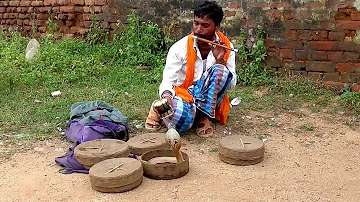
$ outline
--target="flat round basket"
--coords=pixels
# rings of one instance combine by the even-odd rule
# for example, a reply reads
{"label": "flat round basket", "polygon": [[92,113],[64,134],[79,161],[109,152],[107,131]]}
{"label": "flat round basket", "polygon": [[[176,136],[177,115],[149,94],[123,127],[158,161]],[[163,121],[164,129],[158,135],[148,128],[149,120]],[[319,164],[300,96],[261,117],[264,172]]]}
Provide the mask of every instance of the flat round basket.
{"label": "flat round basket", "polygon": [[228,136],[224,137],[220,140],[219,147],[219,158],[223,161],[230,164],[239,165],[252,165],[261,162],[263,159],[265,150],[263,142],[259,139],[253,137],[247,136],[236,135],[234,136]]}
{"label": "flat round basket", "polygon": [[128,144],[130,149],[130,153],[137,155],[141,155],[146,152],[153,150],[160,149],[168,149],[170,144],[166,142],[164,133],[147,133],[145,134],[139,135],[132,138],[128,140],[127,144]]}
{"label": "flat round basket", "polygon": [[114,139],[96,139],[98,140],[88,141],[83,143],[79,145],[75,148],[74,153],[76,160],[87,169],[90,169],[90,167],[97,163],[107,159],[124,157],[128,157],[130,152],[129,151],[129,147],[125,141]]}
{"label": "flat round basket", "polygon": [[143,168],[141,162],[135,159],[131,158],[114,158],[112,159],[108,159],[100,162],[91,167],[89,171],[91,186],[92,184],[93,189],[102,192],[124,192],[135,188],[140,185],[143,179]]}
{"label": "flat round basket", "polygon": [[152,179],[165,180],[175,179],[182,177],[188,173],[189,169],[189,158],[187,154],[181,151],[184,161],[180,163],[177,163],[173,150],[167,150],[159,149],[157,150],[152,150],[147,152],[140,156],[140,160],[142,163],[144,171],[144,175]]}

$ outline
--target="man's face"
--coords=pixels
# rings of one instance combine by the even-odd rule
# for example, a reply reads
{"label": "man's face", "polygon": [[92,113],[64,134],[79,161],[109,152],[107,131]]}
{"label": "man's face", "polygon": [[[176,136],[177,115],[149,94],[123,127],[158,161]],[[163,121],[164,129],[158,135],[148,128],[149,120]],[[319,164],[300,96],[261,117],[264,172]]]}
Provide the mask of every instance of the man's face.
{"label": "man's face", "polygon": [[195,16],[194,18],[193,25],[193,29],[194,35],[200,37],[200,38],[204,38],[212,41],[214,39],[215,31],[220,27],[215,25],[214,21],[206,16],[202,17]]}

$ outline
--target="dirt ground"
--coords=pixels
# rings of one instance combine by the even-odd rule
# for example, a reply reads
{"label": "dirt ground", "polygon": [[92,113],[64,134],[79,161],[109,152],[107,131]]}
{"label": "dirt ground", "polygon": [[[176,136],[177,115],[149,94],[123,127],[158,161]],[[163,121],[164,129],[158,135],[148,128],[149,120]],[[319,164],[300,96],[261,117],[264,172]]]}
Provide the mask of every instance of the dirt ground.
{"label": "dirt ground", "polygon": [[[263,113],[251,113],[241,119],[226,127],[216,126],[215,137],[204,140],[191,136],[184,136],[182,150],[190,156],[190,169],[188,174],[179,179],[164,181],[145,178],[141,185],[135,189],[124,193],[107,194],[94,191],[91,187],[88,174],[72,174],[66,175],[58,173],[59,166],[50,166],[54,161],[55,157],[63,155],[71,144],[61,139],[54,139],[37,143],[31,146],[27,152],[14,154],[10,159],[0,163],[0,201],[149,201],[304,201],[360,201],[360,164],[359,127],[350,127],[344,123],[348,117],[321,112],[316,114],[306,110],[300,110],[271,116]],[[261,163],[251,166],[235,166],[224,163],[219,160],[216,150],[220,137],[230,135],[240,134],[255,136],[260,135],[265,138],[265,158]],[[9,145],[3,144],[0,151],[5,151]]]}

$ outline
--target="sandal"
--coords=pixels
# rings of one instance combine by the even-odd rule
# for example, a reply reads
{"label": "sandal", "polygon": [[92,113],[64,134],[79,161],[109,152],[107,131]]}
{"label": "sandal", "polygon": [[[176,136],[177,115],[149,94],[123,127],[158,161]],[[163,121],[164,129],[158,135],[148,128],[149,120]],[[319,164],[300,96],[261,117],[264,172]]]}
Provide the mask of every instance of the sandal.
{"label": "sandal", "polygon": [[213,136],[213,129],[208,118],[204,117],[203,117],[199,119],[198,124],[196,130],[196,134],[200,137],[209,137]]}
{"label": "sandal", "polygon": [[160,122],[160,118],[156,112],[154,110],[153,106],[154,102],[151,106],[150,110],[145,123],[145,128],[150,131],[154,132],[160,130],[161,128]]}

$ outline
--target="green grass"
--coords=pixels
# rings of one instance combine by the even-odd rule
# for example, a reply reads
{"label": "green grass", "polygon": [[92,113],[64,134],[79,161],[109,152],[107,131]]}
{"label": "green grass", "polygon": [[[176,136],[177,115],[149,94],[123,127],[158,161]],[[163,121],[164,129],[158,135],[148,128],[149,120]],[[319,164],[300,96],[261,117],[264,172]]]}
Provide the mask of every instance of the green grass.
{"label": "green grass", "polygon": [[[101,100],[113,105],[132,121],[137,120],[144,122],[152,101],[158,97],[157,91],[160,83],[167,50],[172,41],[162,39],[158,27],[152,23],[138,24],[135,16],[130,17],[128,30],[123,30],[121,34],[117,36],[113,42],[107,42],[97,43],[96,34],[86,40],[76,39],[64,39],[57,41],[50,37],[39,39],[41,46],[39,54],[32,63],[25,61],[25,49],[30,38],[21,36],[16,32],[11,32],[9,36],[0,30],[0,54],[2,79],[0,81],[0,139],[9,137],[40,140],[55,136],[60,136],[56,128],[57,124],[65,129],[69,116],[71,105],[77,102]],[[242,101],[240,105],[233,108],[229,120],[229,124],[233,123],[243,115],[253,110],[256,111],[280,113],[284,111],[294,110],[300,107],[308,107],[316,112],[335,104],[345,110],[349,109],[353,116],[358,117],[360,110],[360,93],[345,92],[340,97],[307,79],[303,78],[268,78],[270,82],[259,85],[264,76],[269,77],[269,74],[262,73],[260,78],[243,68],[260,68],[260,61],[250,66],[243,66],[238,70],[240,76],[246,76],[247,82],[241,81],[237,87],[229,92],[230,99],[241,97]],[[248,54],[255,58],[260,58],[264,55],[263,44],[259,44],[260,51],[253,51]],[[60,96],[52,97],[50,93],[59,89],[62,93]],[[358,119],[354,118],[346,123],[352,127]],[[134,66],[147,66],[148,70],[139,69]],[[251,84],[253,79],[255,85],[249,86],[242,86],[241,84]],[[260,97],[256,92],[258,91],[265,91]],[[135,128],[130,125],[132,132],[137,132]],[[266,124],[277,126],[271,122]],[[39,99],[41,103],[34,102]]]}

